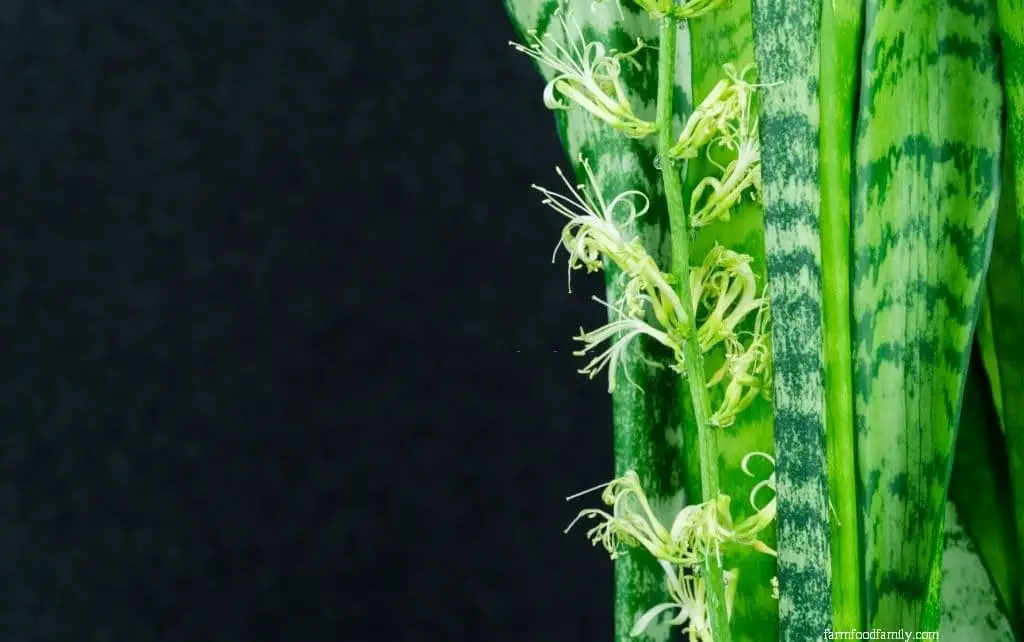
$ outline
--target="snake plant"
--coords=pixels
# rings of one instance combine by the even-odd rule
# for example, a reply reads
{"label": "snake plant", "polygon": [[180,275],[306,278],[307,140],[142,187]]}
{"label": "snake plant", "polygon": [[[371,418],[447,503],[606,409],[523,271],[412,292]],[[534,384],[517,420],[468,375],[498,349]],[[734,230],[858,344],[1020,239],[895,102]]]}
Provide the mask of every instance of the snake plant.
{"label": "snake plant", "polygon": [[851,639],[1017,640],[1024,632],[1024,604],[1018,572],[1024,559],[1024,347],[1015,340],[1024,306],[1024,8],[1022,0],[788,0],[504,0],[518,37],[510,44],[539,70],[538,94],[553,114],[569,163],[535,185],[540,208],[565,220],[555,259],[567,262],[569,292],[578,273],[603,273],[608,323],[575,336],[583,375],[606,378],[610,396],[616,469],[606,484],[568,497],[585,503],[566,532],[581,530],[614,561],[616,638],[706,642]]}

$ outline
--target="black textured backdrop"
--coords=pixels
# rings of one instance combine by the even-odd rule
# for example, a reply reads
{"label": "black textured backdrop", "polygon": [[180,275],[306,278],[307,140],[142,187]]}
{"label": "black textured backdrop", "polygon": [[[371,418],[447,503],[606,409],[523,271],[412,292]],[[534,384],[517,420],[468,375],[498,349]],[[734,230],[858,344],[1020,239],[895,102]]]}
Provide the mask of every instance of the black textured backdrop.
{"label": "black textured backdrop", "polygon": [[573,297],[565,295],[564,268],[547,263],[560,224],[527,187],[533,181],[553,182],[562,155],[533,70],[505,44],[513,35],[499,2],[175,0],[8,0],[0,4],[0,317],[0,642],[559,640],[608,639],[612,565],[582,537],[560,534],[577,507],[564,504],[563,495],[602,480],[611,468],[611,444],[603,384],[576,375],[568,337],[601,315],[585,296],[599,284],[583,279]]}

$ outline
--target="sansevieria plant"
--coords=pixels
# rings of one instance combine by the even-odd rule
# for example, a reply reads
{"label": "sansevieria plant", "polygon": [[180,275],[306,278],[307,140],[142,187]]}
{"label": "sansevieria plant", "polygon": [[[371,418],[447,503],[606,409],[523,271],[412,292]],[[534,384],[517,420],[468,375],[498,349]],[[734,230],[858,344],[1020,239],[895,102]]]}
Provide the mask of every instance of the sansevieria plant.
{"label": "sansevieria plant", "polygon": [[616,638],[707,642],[846,639],[1016,640],[1024,633],[1024,601],[1019,574],[1024,556],[1024,339],[1024,81],[1024,0],[505,0],[518,36],[512,47],[535,62],[572,170],[557,169],[537,190],[541,203],[565,220],[558,248],[570,271],[604,273],[608,323],[575,336],[583,374],[607,376],[613,417],[616,470],[607,483],[569,498],[588,503],[566,530],[583,532],[614,560]]}

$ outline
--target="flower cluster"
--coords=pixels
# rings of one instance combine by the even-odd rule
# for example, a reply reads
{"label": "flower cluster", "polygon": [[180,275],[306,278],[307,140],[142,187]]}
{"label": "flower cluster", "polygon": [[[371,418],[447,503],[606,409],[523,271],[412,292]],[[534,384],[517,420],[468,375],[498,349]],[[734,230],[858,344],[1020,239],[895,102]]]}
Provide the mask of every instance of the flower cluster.
{"label": "flower cluster", "polygon": [[[759,85],[752,84],[747,78],[755,72],[753,63],[738,71],[732,63],[723,66],[725,76],[691,114],[669,156],[674,159],[696,158],[701,149],[706,149],[707,158],[722,173],[703,178],[692,191],[690,203],[690,223],[693,230],[703,227],[717,220],[728,220],[732,209],[749,189],[754,200],[761,190],[760,146],[757,118],[753,114],[753,99]],[[601,42],[587,41],[577,21],[558,10],[558,19],[568,42],[564,44],[551,31],[540,37],[535,31],[527,33],[528,45],[510,42],[514,48],[553,70],[554,75],[544,88],[544,103],[550,109],[565,110],[576,104],[630,138],[644,138],[656,132],[656,124],[640,118],[635,114],[624,89],[621,77],[623,60],[641,70],[636,55],[647,45],[638,39],[636,48],[627,52],[608,50]],[[637,4],[655,16],[671,15],[678,19],[687,19],[699,16],[724,4],[724,0],[694,0],[680,5],[666,0],[637,0]],[[731,150],[737,156],[724,167],[710,156],[715,147]]]}
{"label": "flower cluster", "polygon": [[[560,246],[569,252],[568,269],[571,280],[571,271],[581,269],[591,272],[603,269],[605,260],[614,263],[627,278],[621,300],[609,304],[614,318],[609,324],[589,332],[582,331],[576,339],[584,344],[578,355],[587,355],[610,339],[610,346],[591,360],[581,371],[593,377],[607,367],[609,374],[609,391],[614,390],[616,369],[625,349],[633,339],[644,334],[672,351],[679,369],[683,363],[682,344],[688,338],[693,315],[685,310],[672,284],[672,277],[662,272],[637,239],[627,239],[616,221],[616,213],[626,226],[647,211],[649,203],[645,194],[635,190],[626,191],[608,202],[604,197],[590,164],[580,156],[580,162],[587,177],[588,184],[574,187],[561,171],[557,170],[569,193],[565,195],[534,185],[535,189],[544,195],[543,203],[568,219],[561,234]],[[652,322],[645,320],[649,309]]]}
{"label": "flower cluster", "polygon": [[[662,613],[675,612],[669,623],[676,626],[686,625],[684,630],[692,641],[710,641],[710,624],[707,611],[706,588],[701,566],[708,555],[716,555],[721,564],[721,549],[727,545],[739,546],[774,556],[776,552],[760,539],[760,534],[775,520],[775,473],[755,484],[748,500],[756,513],[737,524],[732,521],[729,496],[723,495],[700,504],[684,507],[667,528],[655,514],[635,472],[627,471],[624,475],[606,484],[567,498],[572,499],[603,487],[602,501],[609,509],[584,509],[569,526],[566,533],[581,519],[595,519],[600,521],[586,533],[593,543],[602,545],[614,561],[624,552],[624,547],[642,547],[658,561],[666,573],[666,586],[670,601],[653,607],[637,619],[631,635],[639,635]],[[726,571],[727,607],[730,612],[738,578],[735,571]],[[774,466],[774,459],[766,453],[756,452],[746,455],[741,464],[742,470],[751,477],[750,462],[755,458],[763,458]],[[763,505],[758,502],[758,495],[769,489],[774,495]]]}
{"label": "flower cluster", "polygon": [[601,42],[587,42],[576,19],[568,18],[558,10],[558,18],[569,42],[564,44],[550,32],[541,37],[534,30],[528,33],[528,45],[512,42],[508,43],[514,48],[553,70],[555,74],[544,89],[544,104],[551,110],[566,110],[574,103],[630,138],[643,138],[655,132],[655,125],[636,116],[621,82],[622,60],[638,69],[642,68],[635,57],[646,45],[638,38],[636,48],[627,52],[608,50]]}
{"label": "flower cluster", "polygon": [[[690,118],[678,142],[673,148],[673,156],[679,158],[694,158],[701,147],[705,147],[707,159],[721,171],[720,177],[708,176],[700,181],[691,194],[690,211],[690,222],[693,229],[703,227],[717,220],[728,220],[730,211],[741,199],[748,189],[753,191],[751,197],[756,199],[761,189],[761,150],[759,136],[758,120],[753,113],[753,100],[757,87],[746,79],[755,70],[752,64],[738,72],[733,65],[727,64],[723,67],[728,78],[719,82]],[[732,151],[737,156],[724,168],[710,156],[715,146]]]}
{"label": "flower cluster", "polygon": [[[580,161],[587,178],[587,184],[575,186],[558,170],[569,195],[534,186],[544,197],[543,202],[566,218],[559,245],[567,250],[569,278],[574,270],[599,271],[610,261],[620,269],[626,280],[620,300],[604,304],[610,309],[611,322],[592,331],[582,331],[575,339],[584,345],[576,354],[591,357],[581,372],[592,377],[607,369],[610,392],[615,390],[617,370],[631,341],[643,335],[670,351],[674,371],[685,373],[684,342],[695,338],[703,355],[721,344],[725,349],[725,362],[708,383],[709,388],[724,383],[723,400],[710,419],[715,426],[730,426],[738,414],[769,388],[770,366],[767,297],[757,294],[757,279],[751,264],[753,258],[717,245],[707,254],[701,266],[691,270],[690,280],[694,309],[684,310],[671,276],[662,272],[637,238],[630,238],[620,229],[648,211],[648,197],[632,189],[606,201],[590,164],[581,156]],[[739,330],[746,318],[756,313],[753,332]]]}
{"label": "flower cluster", "polygon": [[[706,581],[703,576],[660,561],[666,576],[666,588],[671,601],[660,604],[650,609],[638,618],[630,633],[632,637],[640,636],[661,614],[675,611],[674,615],[666,621],[668,625],[681,627],[681,631],[692,642],[713,642],[710,618],[708,612]],[[727,614],[731,617],[738,576],[738,571],[732,570],[723,572],[726,588],[725,598]]]}
{"label": "flower cluster", "polygon": [[671,157],[677,159],[696,158],[700,149],[719,138],[729,138],[735,135],[739,122],[749,115],[752,98],[757,88],[746,80],[746,76],[753,72],[754,66],[750,64],[738,73],[733,64],[726,64],[723,68],[727,77],[719,81],[689,117],[676,143],[670,150]]}
{"label": "flower cluster", "polygon": [[[754,324],[753,330],[726,339],[726,355],[724,363],[706,383],[709,388],[727,380],[722,403],[709,420],[714,426],[725,427],[731,425],[738,414],[750,406],[760,393],[767,399],[770,395],[772,366],[768,323],[770,316],[769,299],[766,295],[761,297]],[[740,340],[745,335],[750,336],[749,343],[745,346]]]}
{"label": "flower cluster", "polygon": [[701,318],[698,339],[702,352],[707,352],[720,343],[737,338],[737,327],[749,314],[762,306],[764,299],[756,295],[757,288],[756,277],[751,265],[752,257],[740,254],[716,244],[706,256],[702,266],[691,271],[691,290],[695,299],[709,312]]}

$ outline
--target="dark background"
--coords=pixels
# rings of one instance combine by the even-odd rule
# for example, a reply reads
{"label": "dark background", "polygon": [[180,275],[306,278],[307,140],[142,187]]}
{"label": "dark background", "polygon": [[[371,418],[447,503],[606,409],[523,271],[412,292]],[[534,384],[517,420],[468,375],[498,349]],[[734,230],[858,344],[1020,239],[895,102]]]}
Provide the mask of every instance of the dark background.
{"label": "dark background", "polygon": [[611,442],[605,386],[576,375],[569,336],[602,314],[586,298],[600,283],[580,278],[575,296],[566,295],[564,266],[547,262],[561,223],[527,186],[551,181],[563,157],[532,66],[506,46],[513,34],[499,2],[157,0],[8,0],[0,4],[0,218],[2,354],[0,372],[0,642],[482,640],[586,640],[610,636],[611,563],[579,534],[560,533],[579,506],[564,504],[564,495],[604,480],[611,469]]}

